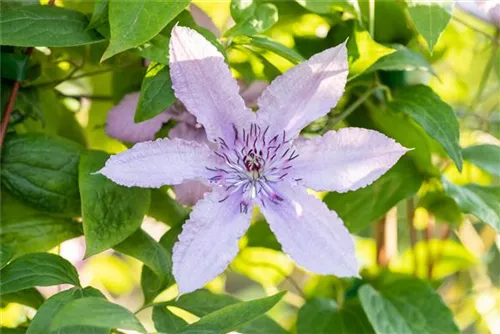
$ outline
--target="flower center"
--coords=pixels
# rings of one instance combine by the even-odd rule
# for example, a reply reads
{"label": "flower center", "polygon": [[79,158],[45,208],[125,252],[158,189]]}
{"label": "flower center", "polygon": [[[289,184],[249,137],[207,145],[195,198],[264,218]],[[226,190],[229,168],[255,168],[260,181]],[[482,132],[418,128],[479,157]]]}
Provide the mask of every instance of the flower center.
{"label": "flower center", "polygon": [[227,196],[220,201],[223,201],[235,193],[241,193],[240,211],[246,212],[253,199],[259,199],[265,206],[265,201],[269,200],[274,203],[278,203],[283,200],[274,190],[274,184],[287,178],[292,167],[293,162],[298,156],[292,145],[291,140],[286,140],[286,132],[273,136],[268,134],[269,126],[264,130],[256,124],[251,124],[249,129],[238,130],[234,125],[234,141],[230,144],[221,138],[217,138],[218,148],[213,152],[224,161],[223,167],[206,167],[215,174],[210,181],[226,188]]}

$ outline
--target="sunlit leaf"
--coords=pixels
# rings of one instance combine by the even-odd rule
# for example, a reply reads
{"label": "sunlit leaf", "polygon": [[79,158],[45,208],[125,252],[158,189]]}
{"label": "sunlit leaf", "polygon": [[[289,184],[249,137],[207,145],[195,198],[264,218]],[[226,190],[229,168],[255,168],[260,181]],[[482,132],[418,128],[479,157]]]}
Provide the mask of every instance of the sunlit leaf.
{"label": "sunlit leaf", "polygon": [[414,279],[400,279],[384,284],[376,289],[368,284],[361,287],[359,291],[359,297],[363,308],[376,333],[380,334],[393,333],[447,333],[451,334],[460,332],[453,320],[451,312],[446,306],[439,295],[425,282]]}
{"label": "sunlit leaf", "polygon": [[482,144],[484,145],[470,146],[462,150],[463,158],[464,159],[486,171],[491,174],[496,176],[500,176],[500,146],[493,145],[489,144]]}

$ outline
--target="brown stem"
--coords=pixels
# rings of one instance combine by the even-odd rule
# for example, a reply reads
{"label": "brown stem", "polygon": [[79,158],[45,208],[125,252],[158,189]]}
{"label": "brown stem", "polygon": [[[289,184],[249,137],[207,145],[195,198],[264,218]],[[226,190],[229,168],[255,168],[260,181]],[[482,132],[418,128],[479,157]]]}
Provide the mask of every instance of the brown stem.
{"label": "brown stem", "polygon": [[377,240],[377,262],[379,266],[385,267],[389,265],[391,259],[396,255],[397,249],[397,212],[395,207],[387,213],[385,217],[378,222],[376,226]]}
{"label": "brown stem", "polygon": [[[12,113],[17,97],[19,90],[21,82],[19,81],[15,81],[12,88],[12,91],[4,111],[4,115],[0,125],[0,153],[3,146],[4,139],[6,134],[11,113]],[[33,51],[33,47],[28,47],[25,52],[25,56],[29,57]],[[48,3],[50,5],[54,5],[55,0],[49,0]]]}
{"label": "brown stem", "polygon": [[414,262],[414,275],[416,276],[418,272],[418,261],[415,246],[417,242],[417,232],[414,225],[414,215],[415,209],[414,198],[412,197],[407,200],[407,215],[409,231],[411,251],[412,251]]}

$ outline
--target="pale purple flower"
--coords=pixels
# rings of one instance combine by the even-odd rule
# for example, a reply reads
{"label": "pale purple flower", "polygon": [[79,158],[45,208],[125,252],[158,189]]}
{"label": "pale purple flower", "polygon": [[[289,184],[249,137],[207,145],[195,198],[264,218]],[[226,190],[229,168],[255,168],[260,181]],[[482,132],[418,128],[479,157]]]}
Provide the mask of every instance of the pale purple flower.
{"label": "pale purple flower", "polygon": [[457,1],[458,7],[464,11],[476,17],[485,22],[493,25],[500,29],[500,1],[496,0],[472,0],[467,1]]}
{"label": "pale purple flower", "polygon": [[106,124],[106,131],[107,135],[118,140],[133,143],[144,141],[153,140],[155,137],[155,133],[160,130],[163,124],[168,121],[171,117],[168,113],[162,113],[151,119],[138,123],[133,122],[137,105],[139,98],[139,93],[126,94],[121,101],[113,108],[108,112]]}
{"label": "pale purple flower", "polygon": [[189,219],[185,224],[173,251],[173,272],[181,293],[190,292],[201,287],[223,271],[238,252],[238,240],[249,227],[253,205],[257,205],[266,218],[282,247],[300,266],[317,273],[344,276],[358,276],[358,266],[354,253],[354,242],[340,218],[321,201],[307,192],[306,187],[321,191],[334,191],[345,192],[369,185],[394,165],[407,150],[393,140],[378,132],[359,128],[347,128],[310,140],[296,140],[301,130],[312,121],[327,114],[337,103],[343,93],[348,72],[347,52],[344,44],[320,52],[274,80],[266,89],[258,101],[259,110],[255,113],[248,109],[238,93],[238,86],[222,56],[215,47],[196,32],[188,28],[177,26],[173,29],[170,44],[170,69],[173,88],[177,97],[205,128],[207,137],[216,148],[201,143],[177,139],[162,139],[137,144],[131,149],[111,157],[100,172],[115,182],[124,186],[157,187],[167,184],[179,184],[187,180],[202,178],[209,181],[213,187],[194,207]]}

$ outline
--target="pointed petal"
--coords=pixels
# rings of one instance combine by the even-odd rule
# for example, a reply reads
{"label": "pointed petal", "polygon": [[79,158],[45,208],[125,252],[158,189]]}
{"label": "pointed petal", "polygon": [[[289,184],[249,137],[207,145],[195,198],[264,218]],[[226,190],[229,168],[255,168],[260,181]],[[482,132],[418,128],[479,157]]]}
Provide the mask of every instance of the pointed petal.
{"label": "pointed petal", "polygon": [[196,180],[190,180],[184,182],[181,184],[173,186],[176,196],[176,200],[180,203],[184,205],[191,206],[195,205],[197,202],[203,198],[205,193],[209,192],[212,188],[210,186],[200,181]]}
{"label": "pointed petal", "polygon": [[269,124],[274,133],[281,133],[284,129],[287,133],[287,138],[293,138],[309,123],[326,114],[335,106],[343,94],[348,72],[347,50],[345,43],[326,50],[313,56],[308,60],[294,67],[274,80],[271,84],[263,93],[258,102],[260,108],[257,114],[261,124]]}
{"label": "pointed petal", "polygon": [[358,276],[358,266],[354,252],[354,241],[340,219],[334,211],[330,211],[323,202],[311,195],[300,185],[294,186],[281,182],[273,188],[284,201],[274,203],[268,200],[263,207],[261,203],[259,207],[266,218],[282,247],[284,252],[288,254],[301,266],[313,272],[320,274],[332,274],[340,277],[353,276]]}
{"label": "pointed petal", "polygon": [[221,202],[225,195],[213,192],[206,195],[204,199],[198,202],[194,208],[189,219],[183,226],[183,230],[179,237],[179,241],[174,245],[173,256],[173,273],[179,288],[179,293],[187,293],[202,287],[223,271],[238,252],[238,241],[248,228],[251,217],[251,212],[245,213],[240,213],[240,197],[232,196]]}
{"label": "pointed petal", "polygon": [[186,180],[202,177],[206,177],[209,173],[205,166],[216,164],[217,160],[212,156],[212,152],[205,144],[186,141],[181,139],[157,139],[159,140],[140,143],[136,144],[130,149],[110,157],[103,168],[99,172],[118,184],[126,186],[134,186],[156,188],[166,184],[179,184]]}
{"label": "pointed petal", "polygon": [[234,134],[233,124],[237,128],[241,128],[254,121],[255,115],[245,105],[243,100],[238,94],[238,86],[222,56],[215,47],[197,32],[189,28],[177,26],[173,28],[170,43],[170,71],[173,88],[176,96],[205,128],[208,138],[213,141],[220,136],[228,142],[233,142]]}
{"label": "pointed petal", "polygon": [[153,118],[140,123],[134,123],[134,117],[139,97],[139,93],[133,93],[131,94],[127,94],[119,103],[119,104],[110,110],[107,116],[106,127],[106,132],[109,136],[119,140],[131,143],[135,143],[144,141],[153,140],[156,133],[161,129],[162,125],[170,119],[169,113],[162,113]]}
{"label": "pointed petal", "polygon": [[320,191],[331,191],[344,192],[364,187],[372,183],[390,169],[408,150],[390,138],[376,131],[359,128],[344,128],[338,131],[331,131],[322,136],[307,140],[296,140],[295,145],[299,155],[293,165],[292,178],[299,179],[307,187]]}

